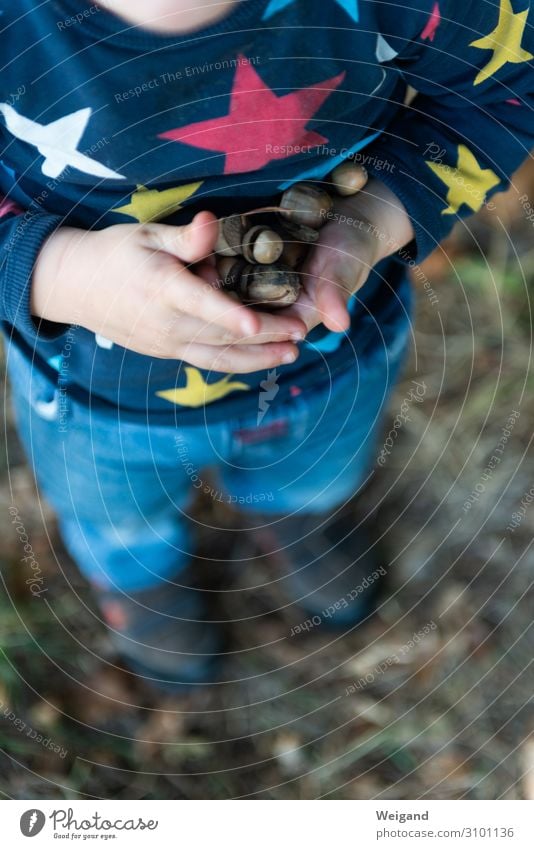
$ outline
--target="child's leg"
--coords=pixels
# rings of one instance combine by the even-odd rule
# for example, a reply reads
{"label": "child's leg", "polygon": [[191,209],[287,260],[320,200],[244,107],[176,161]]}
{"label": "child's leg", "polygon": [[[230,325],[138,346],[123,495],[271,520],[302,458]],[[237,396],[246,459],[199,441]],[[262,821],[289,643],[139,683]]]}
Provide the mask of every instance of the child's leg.
{"label": "child's leg", "polygon": [[[337,604],[327,617],[331,624],[353,623],[366,614],[377,588],[377,572],[384,574],[382,564],[376,559],[365,526],[355,527],[354,514],[341,508],[367,482],[377,458],[376,441],[382,414],[386,408],[390,389],[397,378],[403,360],[409,329],[409,290],[406,284],[400,284],[398,308],[388,320],[378,324],[374,342],[356,355],[343,373],[331,376],[321,388],[305,395],[296,393],[291,402],[277,404],[275,396],[267,413],[259,425],[256,416],[234,422],[231,461],[222,471],[223,482],[235,506],[251,513],[249,522],[263,528],[257,536],[267,543],[286,573],[283,584],[309,613],[317,614]],[[421,389],[414,386],[413,399],[407,403],[415,406],[421,399]]]}
{"label": "child's leg", "polygon": [[[202,620],[204,613],[203,594],[187,587],[191,579],[187,568],[191,558],[192,541],[185,513],[193,489],[180,458],[174,427],[149,427],[106,417],[60,396],[57,387],[36,371],[15,347],[8,347],[8,365],[19,432],[42,491],[55,509],[65,545],[92,586],[121,653],[137,666],[170,679],[187,680],[203,677],[215,644],[213,632]],[[192,430],[187,443],[192,464],[209,461],[210,451],[217,450],[217,432],[211,433],[211,443],[203,437],[204,429]]]}

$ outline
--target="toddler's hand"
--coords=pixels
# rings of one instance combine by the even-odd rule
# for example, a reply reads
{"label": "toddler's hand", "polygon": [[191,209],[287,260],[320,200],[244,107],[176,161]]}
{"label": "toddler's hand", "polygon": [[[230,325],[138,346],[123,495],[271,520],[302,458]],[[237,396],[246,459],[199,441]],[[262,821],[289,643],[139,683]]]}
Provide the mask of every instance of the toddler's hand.
{"label": "toddler's hand", "polygon": [[238,303],[232,296],[218,288],[216,274],[210,260],[217,235],[216,219],[211,213],[202,212],[187,226],[179,227],[161,224],[118,225],[99,231],[84,231],[73,228],[61,228],[44,244],[34,271],[31,302],[32,314],[51,321],[82,326],[136,352],[154,357],[180,359],[199,367],[217,371],[245,373],[273,367],[296,358],[298,351],[293,341],[304,336],[305,326],[299,317],[260,313]]}
{"label": "toddler's hand", "polygon": [[363,286],[373,266],[381,259],[393,253],[411,241],[414,236],[411,222],[403,205],[389,188],[378,180],[371,179],[357,195],[337,201],[331,220],[320,230],[319,241],[311,250],[301,272],[303,276],[303,291],[294,305],[283,311],[285,315],[300,317],[305,323],[308,331],[322,322],[328,329],[338,332],[345,331],[350,327],[350,317],[347,307],[349,296]]}

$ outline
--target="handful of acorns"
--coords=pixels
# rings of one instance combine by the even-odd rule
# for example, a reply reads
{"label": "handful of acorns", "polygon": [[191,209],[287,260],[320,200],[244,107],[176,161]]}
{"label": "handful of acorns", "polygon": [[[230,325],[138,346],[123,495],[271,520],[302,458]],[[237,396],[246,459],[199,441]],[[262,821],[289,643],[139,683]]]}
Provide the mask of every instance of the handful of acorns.
{"label": "handful of acorns", "polygon": [[[311,246],[318,240],[320,228],[326,223],[333,208],[333,199],[327,190],[313,183],[303,182],[293,185],[283,193],[279,207],[269,207],[220,219],[218,240],[215,247],[217,268],[223,287],[236,293],[243,303],[278,308],[289,306],[297,300],[302,286],[299,271]],[[337,194],[344,196],[356,194],[367,182],[367,173],[363,167],[347,160],[335,168],[329,176]]]}

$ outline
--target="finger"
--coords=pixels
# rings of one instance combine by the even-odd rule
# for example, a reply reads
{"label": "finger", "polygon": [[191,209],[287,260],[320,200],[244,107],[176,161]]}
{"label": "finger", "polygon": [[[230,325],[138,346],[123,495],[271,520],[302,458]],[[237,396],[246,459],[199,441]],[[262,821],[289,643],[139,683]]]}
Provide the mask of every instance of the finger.
{"label": "finger", "polygon": [[[268,341],[280,341],[288,339],[295,341],[304,341],[307,329],[306,323],[297,316],[291,317],[286,315],[285,310],[262,311],[259,306],[252,311],[258,322],[256,333],[246,340],[252,344],[263,344]],[[203,262],[195,267],[195,271],[207,282],[211,283],[215,288],[220,289],[221,285],[221,278],[216,269],[209,264]],[[236,295],[232,295],[234,302],[239,302]],[[238,333],[236,338],[243,338]]]}
{"label": "finger", "polygon": [[206,282],[210,283],[214,288],[221,289],[221,280],[215,265],[215,260],[213,256],[214,263],[212,263],[210,258],[203,259],[200,263],[194,264],[191,268],[192,272],[200,277]]}
{"label": "finger", "polygon": [[306,289],[299,297],[296,303],[284,311],[285,316],[299,318],[306,324],[308,332],[322,323],[330,330],[337,332],[345,332],[350,326],[350,315],[347,308],[347,296],[346,291],[329,279],[310,275],[307,280]]}
{"label": "finger", "polygon": [[214,248],[218,233],[218,224],[215,215],[207,211],[202,211],[196,215],[190,223],[183,226],[179,226],[151,223],[142,226],[142,237],[147,247],[157,250],[164,251],[187,263],[198,262],[213,253]]}
{"label": "finger", "polygon": [[368,272],[352,253],[326,244],[316,253],[312,255],[306,270],[309,274],[309,289],[321,321],[329,329],[335,332],[346,331],[350,325],[350,315],[347,308],[347,304],[351,295],[359,289]]}
{"label": "finger", "polygon": [[162,276],[159,291],[163,291],[164,299],[169,309],[180,314],[184,313],[189,317],[196,318],[209,325],[216,325],[240,336],[254,336],[260,325],[259,317],[250,309],[242,304],[234,297],[218,288],[216,283],[203,279],[176,261]]}
{"label": "finger", "polygon": [[322,322],[322,318],[317,309],[313,287],[316,281],[312,276],[307,276],[304,280],[303,288],[296,302],[291,306],[283,309],[281,312],[284,316],[301,320],[306,327],[307,332],[309,332]]}
{"label": "finger", "polygon": [[322,321],[327,328],[335,332],[342,332],[347,330],[350,326],[350,315],[347,307],[347,303],[349,295],[347,289],[342,283],[338,282],[334,279],[324,278],[317,279],[315,300],[317,310],[321,317]]}
{"label": "finger", "polygon": [[250,339],[257,338],[257,342],[262,344],[269,339],[291,339],[299,342],[305,337],[306,327],[298,317],[286,317],[259,311],[241,304],[236,297],[220,289],[220,282],[218,278],[213,279],[213,269],[205,267],[203,271],[207,279],[202,279],[180,265],[179,270],[179,286],[176,277],[170,281],[166,278],[166,293],[174,309],[201,320],[207,324],[215,324],[233,333],[236,339],[246,338]]}
{"label": "finger", "polygon": [[304,335],[299,333],[299,340],[295,339],[292,333],[280,331],[277,324],[269,331],[260,331],[251,336],[237,332],[235,329],[228,329],[213,323],[209,323],[188,315],[184,315],[176,320],[179,321],[178,328],[181,338],[185,337],[193,343],[225,347],[231,345],[243,345],[256,346],[274,342],[301,341]]}
{"label": "finger", "polygon": [[177,356],[184,361],[197,367],[223,373],[244,374],[280,366],[294,362],[299,354],[297,347],[290,343],[271,343],[261,346],[242,345],[230,346],[222,349],[215,346],[191,343],[179,348]]}

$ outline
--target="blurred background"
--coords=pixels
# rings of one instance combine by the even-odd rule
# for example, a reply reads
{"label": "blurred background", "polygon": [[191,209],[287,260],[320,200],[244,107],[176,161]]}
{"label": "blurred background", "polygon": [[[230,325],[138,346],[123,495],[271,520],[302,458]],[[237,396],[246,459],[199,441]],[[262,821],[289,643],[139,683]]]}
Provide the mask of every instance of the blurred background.
{"label": "blurred background", "polygon": [[[496,207],[468,220],[413,274],[417,300],[413,350],[402,381],[391,400],[384,441],[416,380],[425,386],[422,401],[414,403],[363,497],[389,555],[388,590],[374,619],[341,638],[321,627],[290,636],[301,615],[280,605],[271,571],[260,559],[230,574],[234,588],[265,584],[265,588],[227,594],[226,615],[238,619],[246,605],[248,620],[232,627],[233,652],[227,663],[228,682],[183,700],[155,695],[118,667],[103,626],[95,616],[87,587],[63,552],[49,507],[39,498],[15,434],[8,396],[3,397],[7,435],[0,454],[0,793],[6,798],[224,799],[238,797],[269,799],[497,799],[534,799],[533,631],[534,523],[534,403],[532,359],[534,272],[534,223],[520,197],[534,198],[534,161],[517,173],[512,191],[495,199]],[[32,598],[25,583],[22,545],[8,510],[16,504],[48,591],[40,598]],[[208,500],[196,506],[201,522],[225,527],[230,521],[221,507]],[[231,542],[206,530],[200,553],[225,558]],[[502,460],[488,473],[488,463],[500,444]]]}

